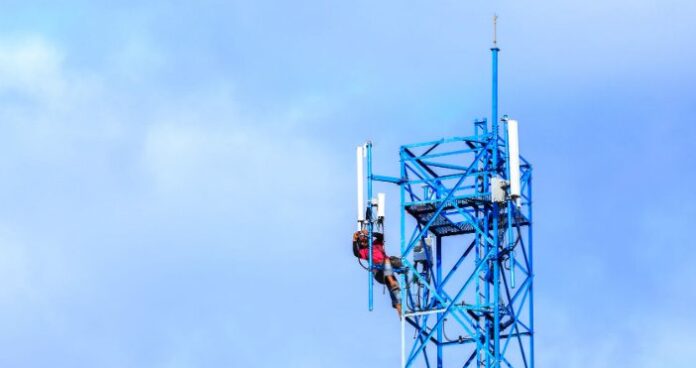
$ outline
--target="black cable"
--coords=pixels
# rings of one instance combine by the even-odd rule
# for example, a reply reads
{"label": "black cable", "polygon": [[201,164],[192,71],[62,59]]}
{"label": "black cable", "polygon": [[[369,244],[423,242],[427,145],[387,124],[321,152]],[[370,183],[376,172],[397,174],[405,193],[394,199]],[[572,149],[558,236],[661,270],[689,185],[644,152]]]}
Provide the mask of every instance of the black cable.
{"label": "black cable", "polygon": [[369,271],[369,268],[367,266],[363,265],[362,260],[361,258],[356,258],[358,262],[362,268]]}
{"label": "black cable", "polygon": [[445,323],[447,320],[447,318],[445,318],[442,323],[442,328],[443,336],[447,342],[456,342],[460,340],[461,339],[449,339],[447,336],[445,329]]}

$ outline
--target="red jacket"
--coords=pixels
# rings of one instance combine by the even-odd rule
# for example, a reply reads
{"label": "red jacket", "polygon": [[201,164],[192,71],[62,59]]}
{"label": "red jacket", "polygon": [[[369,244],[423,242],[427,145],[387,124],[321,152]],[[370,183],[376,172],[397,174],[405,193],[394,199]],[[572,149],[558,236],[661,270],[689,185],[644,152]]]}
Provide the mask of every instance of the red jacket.
{"label": "red jacket", "polygon": [[[384,248],[383,239],[383,235],[380,233],[373,233],[375,239],[372,246],[372,252],[373,264],[382,264],[387,257]],[[361,245],[358,241],[354,241],[353,246],[354,254],[358,257],[362,259],[368,260],[369,252],[369,247]]]}

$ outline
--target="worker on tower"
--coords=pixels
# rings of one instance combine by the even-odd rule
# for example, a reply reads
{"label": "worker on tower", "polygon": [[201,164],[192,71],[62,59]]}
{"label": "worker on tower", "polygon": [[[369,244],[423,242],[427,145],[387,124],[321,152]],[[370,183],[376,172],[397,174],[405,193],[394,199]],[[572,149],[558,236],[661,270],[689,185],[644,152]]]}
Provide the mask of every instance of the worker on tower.
{"label": "worker on tower", "polygon": [[[392,303],[393,308],[395,308],[400,318],[402,311],[400,291],[399,284],[394,275],[394,268],[402,268],[402,261],[397,257],[388,257],[385,252],[384,247],[384,234],[377,232],[373,232],[372,255],[373,266],[381,266],[372,271],[377,282],[388,287]],[[369,234],[367,230],[363,230],[354,232],[353,239],[353,254],[360,259],[368,260],[369,254],[369,249],[368,240]]]}

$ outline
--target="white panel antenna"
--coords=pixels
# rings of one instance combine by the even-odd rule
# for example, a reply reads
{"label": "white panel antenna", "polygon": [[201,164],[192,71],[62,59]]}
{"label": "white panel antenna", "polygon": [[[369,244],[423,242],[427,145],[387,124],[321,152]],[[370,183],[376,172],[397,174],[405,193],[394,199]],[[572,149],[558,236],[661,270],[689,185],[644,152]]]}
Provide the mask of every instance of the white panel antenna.
{"label": "white panel antenna", "polygon": [[383,219],[385,216],[385,193],[378,193],[377,208],[377,214],[379,220],[379,218]]}
{"label": "white panel antenna", "polygon": [[518,129],[518,121],[509,119],[507,121],[508,139],[509,155],[508,159],[509,165],[510,196],[515,202],[517,206],[521,205],[519,199],[521,195],[520,176],[519,142]]}
{"label": "white panel antenna", "polygon": [[364,150],[363,146],[358,146],[356,151],[357,165],[357,222],[357,231],[361,230],[361,225],[364,220],[365,211],[364,206],[364,172],[363,168],[364,154]]}

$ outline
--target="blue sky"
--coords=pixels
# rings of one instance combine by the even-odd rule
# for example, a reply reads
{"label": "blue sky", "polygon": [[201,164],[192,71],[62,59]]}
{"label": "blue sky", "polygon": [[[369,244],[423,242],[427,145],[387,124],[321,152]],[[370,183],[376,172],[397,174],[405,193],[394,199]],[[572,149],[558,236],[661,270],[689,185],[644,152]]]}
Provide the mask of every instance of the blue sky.
{"label": "blue sky", "polygon": [[470,132],[472,119],[489,115],[489,55],[491,14],[498,12],[501,55],[501,111],[520,119],[522,153],[534,163],[537,362],[545,367],[686,367],[695,360],[696,293],[690,234],[696,221],[696,165],[691,158],[696,134],[695,3],[687,1],[538,1],[336,2],[264,0],[251,2],[56,2],[6,1],[0,19],[0,363],[4,367],[392,367],[399,362],[399,325],[385,297],[378,296],[376,311],[367,313],[364,277],[348,249],[354,222],[354,147],[368,138],[375,142],[376,168],[384,174],[396,174],[399,144]]}

